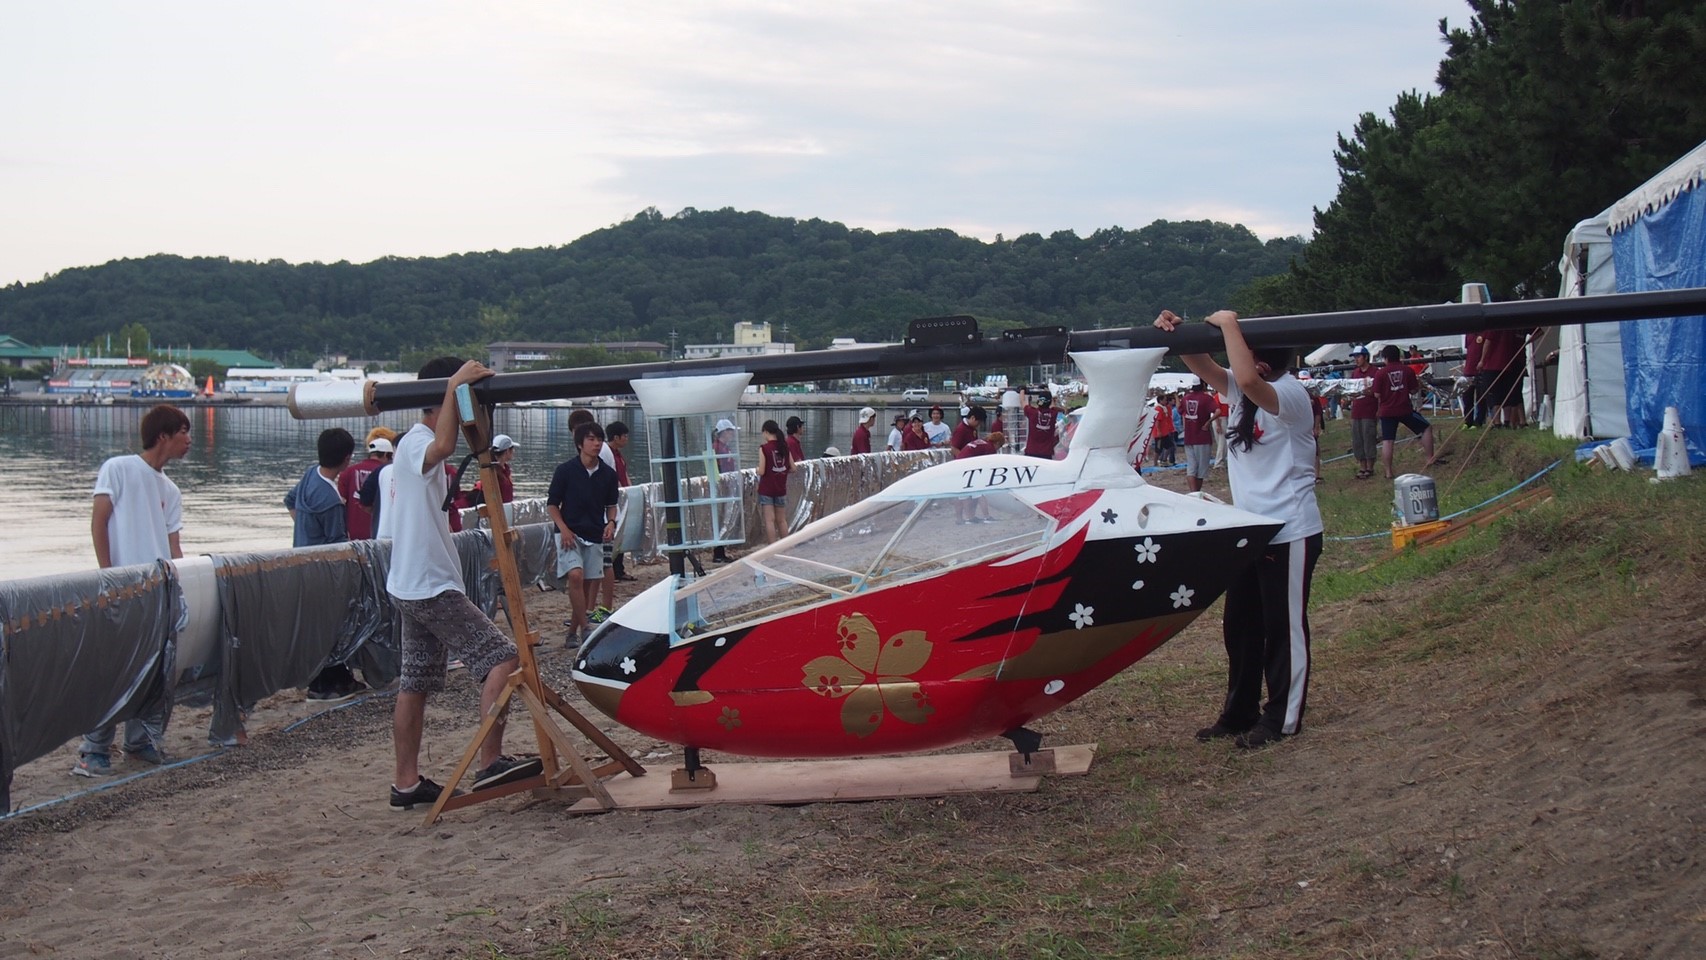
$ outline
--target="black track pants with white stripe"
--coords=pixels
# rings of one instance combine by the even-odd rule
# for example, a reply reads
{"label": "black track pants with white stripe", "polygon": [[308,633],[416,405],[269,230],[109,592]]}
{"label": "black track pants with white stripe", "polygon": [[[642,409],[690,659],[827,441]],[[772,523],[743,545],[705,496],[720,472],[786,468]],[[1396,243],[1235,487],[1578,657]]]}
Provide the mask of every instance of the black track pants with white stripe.
{"label": "black track pants with white stripe", "polygon": [[[1312,574],[1322,549],[1323,535],[1319,534],[1266,548],[1256,561],[1233,581],[1225,594],[1224,639],[1228,660],[1228,693],[1218,722],[1233,729],[1246,729],[1259,723],[1287,736],[1299,732],[1305,710],[1310,666],[1310,634],[1307,609]],[[1265,706],[1260,702],[1264,681],[1269,695]]]}

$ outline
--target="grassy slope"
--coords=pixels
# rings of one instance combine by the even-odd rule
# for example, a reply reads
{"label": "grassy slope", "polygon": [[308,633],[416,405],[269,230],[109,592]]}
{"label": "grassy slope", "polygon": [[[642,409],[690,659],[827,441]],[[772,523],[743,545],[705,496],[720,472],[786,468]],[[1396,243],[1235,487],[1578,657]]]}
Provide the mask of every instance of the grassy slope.
{"label": "grassy slope", "polygon": [[[1547,479],[1556,499],[1445,547],[1393,554],[1386,539],[1328,543],[1312,604],[1317,660],[1308,733],[1297,741],[1257,755],[1195,744],[1189,732],[1211,718],[1222,683],[1216,610],[1151,658],[1048,721],[1051,742],[1100,742],[1091,776],[1052,781],[1037,795],[811,807],[796,811],[787,830],[746,840],[742,869],[694,867],[690,849],[670,875],[625,880],[622,887],[562,892],[552,929],[466,944],[465,956],[1063,956],[1590,956],[1613,931],[1571,925],[1561,914],[1518,932],[1502,914],[1498,868],[1470,866],[1500,829],[1450,771],[1397,774],[1401,784],[1432,783],[1440,793],[1415,801],[1383,786],[1381,767],[1405,761],[1404,745],[1388,743],[1386,705],[1406,703],[1418,686],[1449,690],[1411,730],[1437,754],[1478,756],[1496,725],[1503,757],[1522,751],[1500,718],[1517,691],[1533,687],[1549,659],[1682,585],[1706,581],[1702,522],[1706,488],[1694,479],[1664,484],[1575,466],[1568,445],[1528,432],[1499,431],[1450,437],[1454,462],[1436,474],[1444,514],[1479,503],[1563,457]],[[1354,464],[1329,462],[1321,500],[1333,535],[1382,531],[1391,517],[1391,484],[1350,479]],[[1274,810],[1277,822],[1315,820],[1313,830],[1251,824]],[[1423,823],[1437,807],[1450,808],[1451,822]],[[1360,824],[1363,803],[1368,817],[1390,818],[1391,827]],[[1434,844],[1430,829],[1458,838]]]}

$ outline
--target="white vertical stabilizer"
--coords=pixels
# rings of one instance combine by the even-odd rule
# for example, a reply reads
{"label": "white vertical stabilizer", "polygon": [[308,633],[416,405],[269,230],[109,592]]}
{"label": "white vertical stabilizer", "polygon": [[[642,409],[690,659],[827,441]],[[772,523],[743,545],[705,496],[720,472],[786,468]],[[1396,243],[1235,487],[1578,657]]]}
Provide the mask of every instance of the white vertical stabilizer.
{"label": "white vertical stabilizer", "polygon": [[1166,352],[1162,347],[1091,352],[1074,352],[1070,356],[1084,373],[1088,389],[1088,403],[1072,439],[1072,449],[1115,448],[1125,451],[1136,438],[1150,380]]}

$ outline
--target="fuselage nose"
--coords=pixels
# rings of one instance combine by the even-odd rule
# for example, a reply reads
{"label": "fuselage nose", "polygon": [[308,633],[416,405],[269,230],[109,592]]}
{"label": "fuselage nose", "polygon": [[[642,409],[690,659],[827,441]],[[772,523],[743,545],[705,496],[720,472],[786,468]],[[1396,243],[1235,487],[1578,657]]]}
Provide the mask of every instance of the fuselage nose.
{"label": "fuselage nose", "polygon": [[610,619],[593,632],[576,655],[575,672],[598,681],[623,685],[632,684],[662,663],[670,648],[670,634],[637,629]]}

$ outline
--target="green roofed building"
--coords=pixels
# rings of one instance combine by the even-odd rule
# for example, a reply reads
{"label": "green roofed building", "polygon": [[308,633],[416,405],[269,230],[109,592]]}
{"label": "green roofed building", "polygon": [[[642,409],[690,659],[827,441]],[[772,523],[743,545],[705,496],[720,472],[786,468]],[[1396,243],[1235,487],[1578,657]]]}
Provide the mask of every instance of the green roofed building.
{"label": "green roofed building", "polygon": [[271,368],[279,364],[258,357],[246,350],[192,349],[171,351],[171,359],[180,363],[195,360],[209,360],[223,368]]}
{"label": "green roofed building", "polygon": [[43,362],[50,362],[61,356],[61,348],[39,348],[31,346],[9,335],[0,334],[0,363],[21,367],[28,367]]}
{"label": "green roofed building", "polygon": [[[27,367],[44,362],[55,363],[73,357],[87,357],[87,348],[62,345],[41,347],[31,346],[9,335],[0,334],[0,364]],[[194,360],[209,360],[222,368],[243,367],[274,368],[275,363],[256,356],[247,350],[197,349],[171,349],[158,352],[172,362],[184,364]]]}

